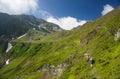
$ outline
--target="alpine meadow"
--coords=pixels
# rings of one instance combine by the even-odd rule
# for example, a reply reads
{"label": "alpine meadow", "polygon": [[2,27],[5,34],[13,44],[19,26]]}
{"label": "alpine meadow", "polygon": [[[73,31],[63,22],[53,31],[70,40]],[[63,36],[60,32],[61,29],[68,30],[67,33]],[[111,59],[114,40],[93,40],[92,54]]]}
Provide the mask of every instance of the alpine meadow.
{"label": "alpine meadow", "polygon": [[[79,26],[71,30],[65,30],[61,28],[57,25],[46,21],[42,19],[38,19],[35,17],[31,15],[11,15],[3,13],[0,13],[0,79],[120,79],[120,62],[119,64],[120,58],[120,7],[117,7],[117,8],[113,10],[107,14],[95,20],[88,22],[81,26]],[[91,67],[88,63],[84,55],[85,53],[89,53],[90,55],[94,60],[93,66]],[[8,43],[12,45],[11,49],[7,52],[6,53],[7,46],[8,48]]]}

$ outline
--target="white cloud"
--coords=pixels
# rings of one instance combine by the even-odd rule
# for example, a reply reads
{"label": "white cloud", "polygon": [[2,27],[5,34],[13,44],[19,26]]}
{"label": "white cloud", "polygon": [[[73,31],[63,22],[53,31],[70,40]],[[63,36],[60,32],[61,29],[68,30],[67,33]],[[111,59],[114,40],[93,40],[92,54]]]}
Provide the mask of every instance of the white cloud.
{"label": "white cloud", "polygon": [[112,5],[106,4],[104,7],[103,11],[102,12],[102,16],[103,16],[113,10],[115,9],[111,6]]}
{"label": "white cloud", "polygon": [[0,12],[5,13],[12,14],[16,14],[17,15],[26,13],[31,12],[37,11],[36,10],[38,6],[38,2],[37,4],[38,0],[0,0]]}
{"label": "white cloud", "polygon": [[47,21],[50,22],[54,23],[58,25],[62,28],[66,30],[70,30],[74,28],[75,27],[80,26],[78,25],[82,25],[87,22],[85,21],[87,20],[78,20],[75,18],[68,16],[69,17],[56,18],[55,18],[51,16],[48,18],[47,17]]}
{"label": "white cloud", "polygon": [[48,12],[44,10],[39,10],[40,15],[45,19],[49,18],[49,17],[53,15]]}
{"label": "white cloud", "polygon": [[59,25],[62,29],[69,30],[74,29],[72,28],[76,27],[80,25],[81,26],[87,22],[86,20],[79,20],[75,18],[70,16],[58,18],[56,18],[50,13],[44,10],[40,10],[39,12],[43,18],[44,19],[49,22]]}

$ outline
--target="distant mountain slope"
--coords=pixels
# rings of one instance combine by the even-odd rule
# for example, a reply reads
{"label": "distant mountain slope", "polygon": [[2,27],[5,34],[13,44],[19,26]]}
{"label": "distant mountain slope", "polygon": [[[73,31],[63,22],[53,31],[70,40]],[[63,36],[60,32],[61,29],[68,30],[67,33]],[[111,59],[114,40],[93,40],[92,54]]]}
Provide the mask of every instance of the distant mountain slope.
{"label": "distant mountain slope", "polygon": [[[120,62],[119,64],[120,58],[120,7],[118,7],[118,8],[114,10],[106,15],[94,21],[86,23],[84,26],[82,26],[70,31],[63,31],[57,32],[45,37],[38,41],[34,41],[28,42],[24,40],[25,38],[26,40],[27,36],[19,40],[15,40],[11,42],[14,44],[14,45],[12,49],[7,53],[6,58],[6,59],[10,59],[10,64],[4,66],[0,71],[0,78],[3,79],[54,79],[120,79]],[[87,60],[84,56],[85,53],[89,53],[95,60],[95,65],[94,63],[93,68],[91,68],[87,61]],[[37,34],[36,32],[33,33]]]}
{"label": "distant mountain slope", "polygon": [[20,36],[26,33],[31,29],[35,30],[35,31],[38,31],[45,34],[44,35],[46,35],[56,31],[60,31],[60,30],[63,30],[57,25],[52,23],[50,23],[42,19],[38,19],[33,16],[30,15],[9,15],[4,13],[0,13],[0,57],[2,57],[2,59],[0,60],[0,64],[1,64],[1,60],[3,60],[3,57],[1,56],[1,53],[5,54],[3,52],[5,52],[5,51],[7,47],[6,46],[7,46],[7,44],[10,40],[17,38]]}
{"label": "distant mountain slope", "polygon": [[27,15],[11,15],[0,13],[0,38],[1,36],[3,37],[16,38],[16,36],[19,36],[27,32],[29,29],[34,28],[43,32],[51,32],[55,31],[60,30],[60,27],[57,25],[50,23],[49,23],[42,19],[38,19],[33,16]]}

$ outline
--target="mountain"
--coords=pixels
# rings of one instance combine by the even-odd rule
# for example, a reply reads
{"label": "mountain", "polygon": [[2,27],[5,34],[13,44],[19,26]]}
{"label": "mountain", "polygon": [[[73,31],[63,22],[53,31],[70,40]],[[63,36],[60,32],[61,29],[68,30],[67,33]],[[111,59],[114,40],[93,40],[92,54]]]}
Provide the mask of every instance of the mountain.
{"label": "mountain", "polygon": [[[0,78],[3,79],[119,79],[120,77],[120,62],[119,64],[120,58],[120,7],[116,8],[116,9],[102,17],[95,20],[91,22],[89,22],[85,24],[84,25],[70,31],[64,31],[66,30],[56,32],[49,35],[45,36],[39,40],[36,41],[34,40],[28,42],[25,40],[29,37],[27,36],[26,36],[20,39],[17,39],[10,42],[13,44],[13,48],[7,53],[6,58],[7,59],[9,59],[9,64],[1,68],[0,73]],[[85,53],[89,53],[93,58],[95,62],[91,68],[86,59],[84,56]],[[30,33],[32,33],[31,30]]]}
{"label": "mountain", "polygon": [[43,36],[48,34],[53,33],[53,32],[62,30],[59,26],[52,23],[50,23],[42,19],[38,19],[33,16],[29,15],[9,15],[4,13],[0,13],[0,65],[2,64],[4,59],[3,56],[6,54],[4,53],[7,48],[7,45],[10,40],[15,39],[31,30],[37,31],[41,32],[41,33]]}
{"label": "mountain", "polygon": [[29,15],[10,15],[2,13],[0,13],[0,18],[1,16],[0,21],[0,35],[1,37],[5,37],[9,38],[8,37],[12,39],[13,38],[15,38],[21,35],[26,33],[29,29],[33,29],[33,28],[40,31],[48,33],[55,31],[60,30],[60,27],[57,25],[50,23],[49,23],[42,19],[38,19],[33,16]]}

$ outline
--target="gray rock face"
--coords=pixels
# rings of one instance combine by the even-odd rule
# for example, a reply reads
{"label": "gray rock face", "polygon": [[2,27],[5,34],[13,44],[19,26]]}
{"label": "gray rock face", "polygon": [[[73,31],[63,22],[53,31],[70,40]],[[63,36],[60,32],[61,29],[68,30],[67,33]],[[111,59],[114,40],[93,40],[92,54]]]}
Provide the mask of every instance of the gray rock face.
{"label": "gray rock face", "polygon": [[120,37],[120,29],[118,29],[118,31],[115,35],[115,40],[117,41]]}
{"label": "gray rock face", "polygon": [[49,73],[56,77],[56,79],[57,79],[61,76],[63,72],[69,65],[65,63],[61,64],[60,64],[56,66],[54,65],[50,65],[48,64],[43,66],[40,70],[46,72],[51,72]]}

